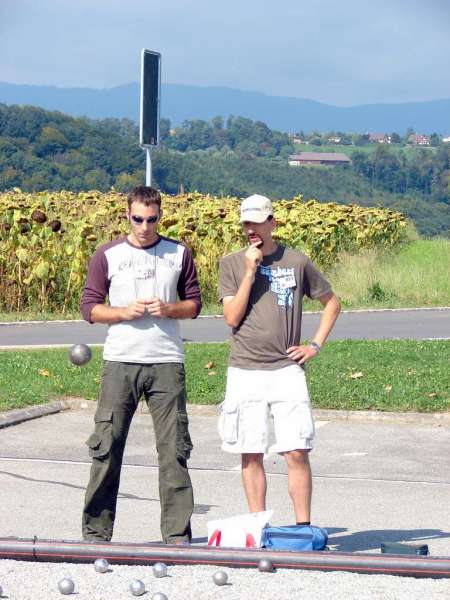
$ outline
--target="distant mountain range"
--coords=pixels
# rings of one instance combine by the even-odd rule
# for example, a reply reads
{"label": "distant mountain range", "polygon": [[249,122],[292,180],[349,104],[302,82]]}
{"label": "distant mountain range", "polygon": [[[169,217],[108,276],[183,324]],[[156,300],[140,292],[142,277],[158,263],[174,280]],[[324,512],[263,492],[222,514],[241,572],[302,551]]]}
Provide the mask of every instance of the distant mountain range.
{"label": "distant mountain range", "polygon": [[[304,131],[384,132],[404,134],[409,126],[417,132],[450,135],[450,99],[394,104],[372,104],[348,107],[338,107],[302,98],[271,96],[261,93],[223,87],[200,87],[166,83],[162,87],[161,116],[169,118],[174,126],[179,125],[183,120],[192,118],[207,120],[219,115],[225,118],[231,115],[237,115],[264,122],[271,128],[289,132]],[[133,83],[108,89],[78,88],[66,88],[43,86],[21,85],[0,82],[0,103],[38,106],[50,110],[56,110],[75,116],[86,116],[91,118],[124,117],[137,121],[139,112],[139,83]]]}

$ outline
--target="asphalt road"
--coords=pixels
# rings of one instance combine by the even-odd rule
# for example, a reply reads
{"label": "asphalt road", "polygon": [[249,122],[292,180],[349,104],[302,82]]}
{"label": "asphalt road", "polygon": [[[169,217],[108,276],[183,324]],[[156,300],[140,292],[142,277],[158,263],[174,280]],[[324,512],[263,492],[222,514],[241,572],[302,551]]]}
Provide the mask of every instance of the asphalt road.
{"label": "asphalt road", "polygon": [[[450,308],[399,310],[389,310],[342,312],[331,334],[329,339],[450,339]],[[94,326],[82,321],[63,322],[22,323],[18,324],[0,324],[0,348],[16,346],[41,346],[64,345],[79,343],[103,344],[107,327],[99,324]],[[181,321],[181,332],[185,341],[196,342],[219,342],[228,340],[230,330],[222,318],[214,317],[202,317],[195,320]],[[305,313],[302,334],[303,339],[310,339],[321,317],[319,313]]]}
{"label": "asphalt road", "polygon": [[[311,455],[314,478],[314,521],[328,528],[331,535],[330,547],[343,551],[379,551],[381,541],[428,543],[433,556],[450,554],[450,533],[448,529],[448,508],[450,500],[450,457],[448,451],[450,428],[440,425],[353,421],[316,420],[315,448]],[[40,537],[75,539],[79,536],[80,509],[90,465],[85,441],[94,427],[91,408],[84,411],[67,411],[0,430],[0,483],[4,513],[15,517],[4,520],[1,526],[1,536]],[[196,541],[204,541],[207,521],[246,512],[245,500],[241,485],[239,457],[221,451],[216,427],[217,410],[209,407],[203,412],[194,408],[190,415],[190,426],[195,448],[189,463],[197,497],[193,524]],[[146,410],[139,410],[133,420],[125,453],[115,541],[159,541],[159,507],[157,487],[157,460],[152,422]],[[291,523],[292,509],[288,499],[285,461],[279,455],[270,455],[265,460],[268,477],[268,507],[275,509],[274,524]],[[33,511],[28,510],[33,497]]]}

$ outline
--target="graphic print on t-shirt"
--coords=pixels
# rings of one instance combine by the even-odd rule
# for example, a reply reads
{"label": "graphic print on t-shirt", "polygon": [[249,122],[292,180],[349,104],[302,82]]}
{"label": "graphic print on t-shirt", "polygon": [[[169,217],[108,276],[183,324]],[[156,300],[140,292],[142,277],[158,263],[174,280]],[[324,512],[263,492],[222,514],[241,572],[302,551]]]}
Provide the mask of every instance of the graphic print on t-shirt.
{"label": "graphic print on t-shirt", "polygon": [[146,252],[139,261],[132,259],[132,266],[136,299],[143,299],[158,296],[156,282],[156,261],[157,263],[156,252],[151,258]]}
{"label": "graphic print on t-shirt", "polygon": [[272,269],[273,268],[261,265],[258,267],[262,275],[263,275],[269,279],[271,291],[277,295],[277,304],[284,308],[292,308],[294,295],[293,290],[296,286],[296,281],[294,272],[294,268],[282,268],[280,267]]}

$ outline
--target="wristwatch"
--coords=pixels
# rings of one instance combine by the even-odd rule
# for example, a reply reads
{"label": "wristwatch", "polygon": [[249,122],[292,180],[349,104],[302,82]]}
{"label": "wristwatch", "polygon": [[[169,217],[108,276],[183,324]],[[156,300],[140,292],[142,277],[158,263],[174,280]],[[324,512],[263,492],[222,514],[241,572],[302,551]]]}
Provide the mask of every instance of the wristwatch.
{"label": "wristwatch", "polygon": [[309,343],[309,346],[313,348],[318,353],[320,352],[321,348],[321,346],[317,343],[313,341]]}

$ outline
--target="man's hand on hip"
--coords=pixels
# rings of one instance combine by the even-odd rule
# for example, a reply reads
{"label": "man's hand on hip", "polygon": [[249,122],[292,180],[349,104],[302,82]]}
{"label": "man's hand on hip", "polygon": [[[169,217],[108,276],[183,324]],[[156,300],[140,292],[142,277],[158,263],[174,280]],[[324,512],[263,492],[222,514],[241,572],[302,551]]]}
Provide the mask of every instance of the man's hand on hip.
{"label": "man's hand on hip", "polygon": [[313,347],[309,345],[302,345],[298,346],[292,346],[287,349],[287,356],[301,366],[303,364],[318,354],[318,350]]}

